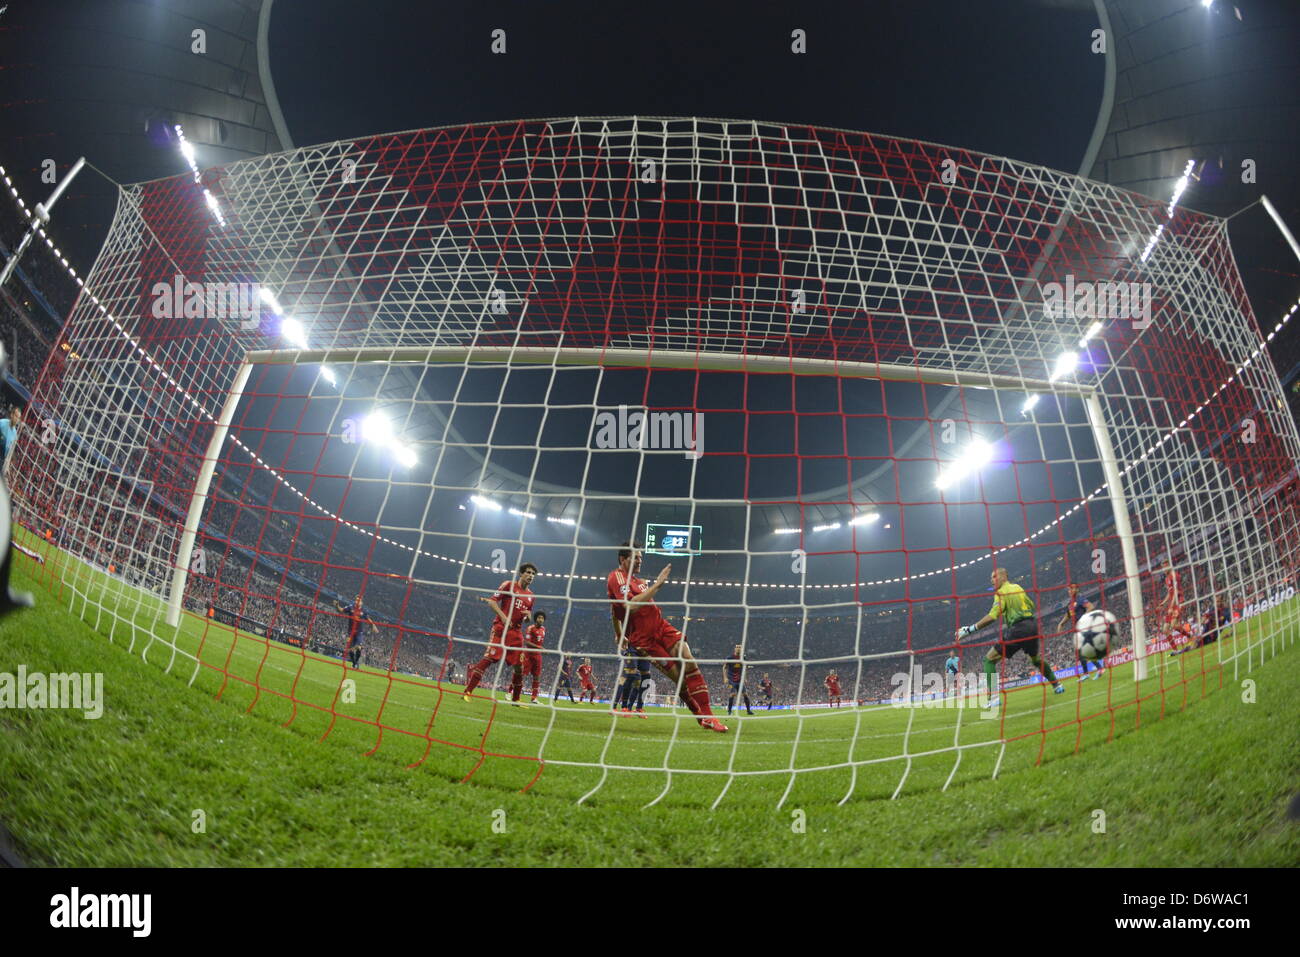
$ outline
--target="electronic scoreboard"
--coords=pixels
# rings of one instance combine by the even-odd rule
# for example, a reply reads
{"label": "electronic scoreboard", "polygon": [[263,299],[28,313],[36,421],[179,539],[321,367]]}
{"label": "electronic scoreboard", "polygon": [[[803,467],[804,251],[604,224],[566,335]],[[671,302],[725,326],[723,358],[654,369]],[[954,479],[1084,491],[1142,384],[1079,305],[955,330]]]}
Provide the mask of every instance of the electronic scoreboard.
{"label": "electronic scoreboard", "polygon": [[666,555],[699,555],[702,550],[702,525],[647,523],[644,542],[646,553]]}

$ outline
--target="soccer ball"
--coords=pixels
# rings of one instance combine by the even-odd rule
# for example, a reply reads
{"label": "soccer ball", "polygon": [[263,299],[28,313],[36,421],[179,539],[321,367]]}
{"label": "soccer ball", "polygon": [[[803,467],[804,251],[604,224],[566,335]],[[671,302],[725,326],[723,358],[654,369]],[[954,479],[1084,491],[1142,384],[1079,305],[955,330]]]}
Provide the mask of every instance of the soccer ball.
{"label": "soccer ball", "polygon": [[1074,637],[1075,647],[1079,656],[1087,661],[1103,659],[1118,636],[1118,620],[1111,612],[1099,609],[1087,612],[1078,620]]}

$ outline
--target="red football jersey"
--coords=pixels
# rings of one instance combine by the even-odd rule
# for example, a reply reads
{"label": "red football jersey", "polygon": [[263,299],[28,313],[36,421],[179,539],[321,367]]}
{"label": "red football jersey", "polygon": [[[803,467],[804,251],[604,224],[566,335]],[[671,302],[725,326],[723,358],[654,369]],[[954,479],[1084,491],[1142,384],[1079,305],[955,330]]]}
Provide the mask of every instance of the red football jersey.
{"label": "red football jersey", "polygon": [[1178,577],[1176,572],[1171,569],[1167,574],[1165,583],[1166,591],[1165,603],[1167,607],[1177,608],[1181,603],[1181,598]]}
{"label": "red football jersey", "polygon": [[[534,599],[533,593],[528,589],[516,586],[514,581],[507,580],[500,585],[497,592],[493,595],[493,599],[510,620],[510,630],[519,630],[524,620],[529,617]],[[502,625],[500,617],[494,614],[494,628]]]}
{"label": "red football jersey", "polygon": [[840,694],[840,689],[838,677],[832,676],[827,676],[825,680],[825,685],[831,693],[836,695]]}
{"label": "red football jersey", "polygon": [[612,613],[617,620],[622,621],[629,610],[632,612],[629,620],[624,624],[624,635],[629,636],[639,633],[653,633],[663,620],[662,615],[652,598],[629,609],[621,602],[631,599],[645,591],[649,586],[648,582],[620,569],[614,569],[607,578],[607,595],[612,599],[611,604]]}
{"label": "red football jersey", "polygon": [[589,683],[592,675],[592,667],[588,665],[585,664],[578,666],[577,673],[580,679],[584,683]]}
{"label": "red football jersey", "polygon": [[528,647],[539,648],[543,646],[545,634],[545,626],[533,625],[525,631],[525,643]]}

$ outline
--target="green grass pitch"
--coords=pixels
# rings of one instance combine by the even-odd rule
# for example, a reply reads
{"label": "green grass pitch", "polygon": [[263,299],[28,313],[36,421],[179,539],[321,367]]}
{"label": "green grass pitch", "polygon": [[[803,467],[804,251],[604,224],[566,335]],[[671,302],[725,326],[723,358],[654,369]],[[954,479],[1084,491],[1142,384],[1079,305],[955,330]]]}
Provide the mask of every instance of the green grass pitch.
{"label": "green grass pitch", "polygon": [[609,716],[607,704],[512,709],[498,694],[463,703],[458,686],[360,671],[186,615],[175,651],[144,628],[161,613],[155,601],[50,549],[45,568],[18,556],[15,584],[35,590],[39,606],[0,624],[0,671],[103,672],[105,713],[98,721],[60,710],[0,710],[0,814],[29,863],[69,865],[327,865],[566,864],[715,865],[938,864],[1287,865],[1300,861],[1300,826],[1284,817],[1300,781],[1300,687],[1290,606],[1239,623],[1215,648],[1152,661],[1152,676],[1138,686],[1125,666],[1054,696],[1041,686],[1009,693],[1000,718],[984,720],[976,708],[818,708],[732,720],[728,736],[702,732],[688,715],[661,710],[646,720]]}

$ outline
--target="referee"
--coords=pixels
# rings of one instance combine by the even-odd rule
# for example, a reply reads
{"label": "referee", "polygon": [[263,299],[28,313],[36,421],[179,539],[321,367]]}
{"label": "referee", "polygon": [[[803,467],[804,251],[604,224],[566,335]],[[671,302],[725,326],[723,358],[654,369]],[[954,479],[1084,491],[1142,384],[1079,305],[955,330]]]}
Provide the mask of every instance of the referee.
{"label": "referee", "polygon": [[1000,700],[995,689],[995,675],[999,660],[1024,652],[1052,686],[1056,694],[1064,693],[1064,688],[1056,678],[1050,666],[1040,655],[1041,638],[1033,601],[1021,586],[1010,582],[1005,568],[995,568],[990,578],[995,592],[994,602],[989,612],[975,624],[963,626],[956,631],[958,640],[977,631],[1001,617],[1005,627],[1004,637],[1001,643],[1005,652],[996,645],[990,647],[984,661],[984,670],[990,698],[988,708],[999,708]]}

